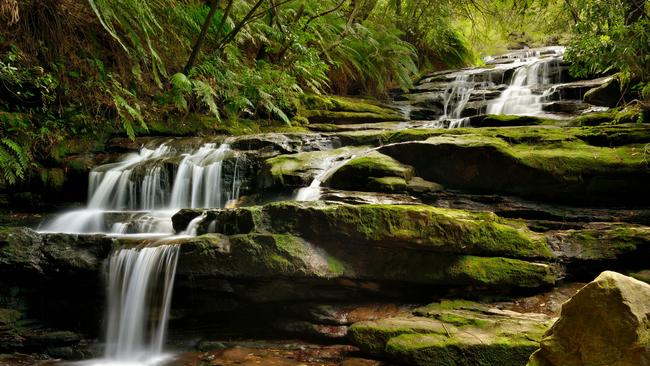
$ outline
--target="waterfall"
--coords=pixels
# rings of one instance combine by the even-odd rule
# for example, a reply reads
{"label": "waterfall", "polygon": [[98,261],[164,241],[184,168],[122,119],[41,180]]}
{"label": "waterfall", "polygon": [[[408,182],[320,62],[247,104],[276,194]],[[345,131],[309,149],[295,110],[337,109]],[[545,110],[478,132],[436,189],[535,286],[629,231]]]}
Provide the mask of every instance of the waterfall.
{"label": "waterfall", "polygon": [[341,160],[337,161],[341,157],[339,156],[327,157],[320,162],[317,168],[320,172],[313,179],[308,187],[303,187],[298,190],[294,199],[297,201],[317,201],[320,197],[320,188],[323,182],[332,174],[337,170],[355,157],[357,156],[353,154]]}
{"label": "waterfall", "polygon": [[479,90],[483,90],[496,86],[491,80],[491,74],[488,73],[489,78],[481,80],[486,76],[476,77],[477,70],[471,70],[467,71],[461,71],[455,76],[454,80],[449,83],[442,96],[443,102],[443,115],[435,122],[448,121],[448,128],[469,127],[469,118],[462,115],[472,98],[472,94]]}
{"label": "waterfall", "polygon": [[60,215],[53,220],[42,225],[41,230],[49,232],[86,233],[109,233],[113,234],[142,233],[172,234],[171,216],[180,208],[222,208],[232,201],[238,199],[240,190],[239,163],[236,158],[234,169],[227,177],[224,173],[224,162],[234,154],[228,144],[206,143],[194,151],[181,153],[165,144],[161,144],[156,149],[142,148],[138,154],[129,154],[121,162],[100,166],[89,173],[89,186],[88,203],[86,209],[73,211]]}
{"label": "waterfall", "polygon": [[543,102],[547,93],[542,90],[548,90],[551,84],[559,82],[561,77],[558,59],[539,60],[535,59],[533,61],[529,61],[515,70],[512,81],[506,90],[505,89],[498,99],[488,105],[487,114],[533,115],[542,113]]}
{"label": "waterfall", "polygon": [[109,259],[107,265],[107,293],[108,305],[106,323],[106,347],[103,359],[85,361],[82,365],[97,366],[129,365],[138,366],[150,366],[157,365],[170,358],[170,354],[164,354],[163,350],[166,334],[179,249],[178,245],[161,245],[159,246],[116,250]]}

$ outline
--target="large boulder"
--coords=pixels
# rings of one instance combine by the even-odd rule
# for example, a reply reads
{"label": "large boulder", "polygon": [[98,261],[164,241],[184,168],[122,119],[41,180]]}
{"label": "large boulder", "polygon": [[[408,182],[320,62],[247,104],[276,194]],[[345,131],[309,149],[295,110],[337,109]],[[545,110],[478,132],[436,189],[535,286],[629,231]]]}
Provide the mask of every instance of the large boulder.
{"label": "large boulder", "polygon": [[540,348],[530,359],[528,366],[639,366],[650,365],[650,285],[615,272],[606,271],[582,289],[569,301],[563,305],[560,318],[544,336]]}
{"label": "large boulder", "polygon": [[623,94],[621,90],[621,83],[618,77],[610,77],[601,85],[591,89],[584,94],[584,101],[587,103],[599,106],[612,107],[612,108],[618,106],[623,100]]}

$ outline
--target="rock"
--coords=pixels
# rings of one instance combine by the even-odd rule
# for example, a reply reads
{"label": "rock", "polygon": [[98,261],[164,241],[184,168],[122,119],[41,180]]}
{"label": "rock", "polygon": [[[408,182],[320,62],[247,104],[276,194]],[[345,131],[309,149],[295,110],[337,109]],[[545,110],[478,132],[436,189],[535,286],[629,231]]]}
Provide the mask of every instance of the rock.
{"label": "rock", "polygon": [[547,96],[547,100],[555,101],[564,100],[583,100],[583,98],[588,91],[606,84],[611,81],[611,77],[603,77],[598,79],[577,81],[556,85],[552,88],[551,93]]}
{"label": "rock", "polygon": [[624,258],[636,260],[647,257],[650,253],[650,227],[625,224],[593,224],[582,229],[553,231],[548,233],[550,245],[558,250],[559,257],[585,261],[608,261],[623,263]]}
{"label": "rock", "polygon": [[[326,280],[337,290],[348,291],[366,281],[376,283],[368,288],[377,291],[390,283],[400,283],[411,286],[423,285],[484,288],[499,292],[514,288],[544,287],[555,282],[557,269],[546,262],[552,255],[543,236],[531,232],[516,222],[501,219],[489,213],[474,213],[423,206],[395,205],[366,205],[354,206],[342,204],[279,202],[256,207],[205,211],[205,218],[198,226],[198,234],[213,231],[219,233],[175,240],[182,246],[178,270],[179,275],[218,279],[297,279],[274,287],[267,285],[263,292],[249,290],[247,295],[267,299],[295,294],[299,280],[315,282]],[[183,210],[173,217],[177,230],[202,212],[195,210]],[[302,294],[308,298],[320,295],[310,291]]]}
{"label": "rock", "polygon": [[501,127],[524,126],[543,124],[546,120],[542,118],[531,116],[496,115],[479,115],[481,116],[471,117],[470,122],[472,127]]}
{"label": "rock", "polygon": [[609,77],[602,85],[592,88],[585,93],[583,98],[585,102],[594,105],[614,108],[623,102],[623,94],[621,91],[621,83],[619,77]]}
{"label": "rock", "polygon": [[563,305],[560,318],[545,334],[540,347],[531,357],[528,366],[597,365],[637,366],[650,364],[650,285],[614,272],[606,271],[578,292],[573,298]]}
{"label": "rock", "polygon": [[92,272],[97,271],[103,259],[107,257],[112,247],[112,240],[102,235],[43,234],[39,234],[27,228],[1,228],[0,233],[0,273],[9,273],[13,276],[20,274],[66,273],[83,271]]}
{"label": "rock", "polygon": [[542,106],[543,111],[550,112],[560,113],[573,115],[577,115],[591,107],[589,104],[578,101],[569,100],[565,101],[558,101],[546,103]]}
{"label": "rock", "polygon": [[525,363],[531,353],[538,345],[543,333],[552,323],[551,318],[541,314],[525,314],[497,309],[484,305],[463,301],[444,301],[415,310],[415,316],[390,318],[356,323],[349,329],[350,339],[364,352],[375,357],[385,357],[400,364],[411,365],[495,365],[517,366]]}
{"label": "rock", "polygon": [[348,327],[344,325],[315,324],[307,321],[287,319],[278,319],[273,324],[273,328],[282,332],[308,339],[335,340],[340,340],[346,338]]}
{"label": "rock", "polygon": [[408,181],[407,190],[415,194],[423,194],[437,192],[441,191],[445,188],[439,184],[434,182],[430,182],[419,177],[414,177]]}
{"label": "rock", "polygon": [[[621,126],[606,130],[600,128],[592,130],[579,129],[545,128],[508,129],[460,132],[454,135],[435,136],[423,141],[391,144],[381,147],[378,151],[414,168],[414,175],[442,184],[447,188],[485,194],[505,194],[540,200],[598,204],[645,203],[650,202],[650,196],[645,194],[646,187],[650,182],[650,168],[643,159],[642,146],[636,145],[650,137],[648,128],[637,129]],[[610,145],[615,147],[600,147],[599,138],[617,142]]]}
{"label": "rock", "polygon": [[12,309],[0,308],[0,352],[10,352],[22,348],[23,344],[24,338],[20,336],[18,326],[17,328],[17,323],[23,316],[21,312]]}
{"label": "rock", "polygon": [[330,187],[335,189],[358,190],[362,191],[366,190],[382,192],[402,192],[406,190],[407,183],[412,177],[413,168],[402,164],[392,158],[375,151],[373,151],[360,157],[352,159],[333,173],[326,183]]}
{"label": "rock", "polygon": [[[328,201],[352,204],[421,204],[422,202],[416,198],[406,194],[396,194],[371,192],[349,191],[345,191],[326,189],[321,190],[321,200]],[[418,182],[414,177],[409,183],[408,189],[415,192],[419,186],[414,185]],[[434,182],[432,187],[425,184],[422,188],[422,192],[426,192],[430,188],[431,190],[438,188]]]}
{"label": "rock", "polygon": [[260,174],[259,188],[298,188],[308,186],[315,177],[325,169],[329,168],[330,164],[334,164],[356,154],[358,154],[368,149],[362,148],[346,147],[343,148],[325,151],[305,152],[287,155],[281,155],[266,160]]}
{"label": "rock", "polygon": [[356,98],[352,98],[329,96],[326,97],[322,96],[310,95],[303,97],[303,108],[298,111],[300,115],[307,118],[310,123],[321,123],[346,124],[397,121],[407,120],[400,111],[391,108],[378,102]]}
{"label": "rock", "polygon": [[[443,253],[502,256],[518,258],[550,258],[552,255],[543,236],[532,232],[519,223],[503,219],[491,213],[477,213],[420,205],[356,205],[316,203],[280,202],[254,207],[247,207],[234,210],[221,210],[207,211],[205,220],[198,225],[198,233],[206,233],[211,224],[214,231],[226,235],[245,234],[253,232],[280,233],[298,235],[315,244],[343,242],[363,247],[374,246],[390,248],[406,247]],[[186,224],[201,213],[196,210],[182,210],[173,217],[175,230],[183,230]]]}

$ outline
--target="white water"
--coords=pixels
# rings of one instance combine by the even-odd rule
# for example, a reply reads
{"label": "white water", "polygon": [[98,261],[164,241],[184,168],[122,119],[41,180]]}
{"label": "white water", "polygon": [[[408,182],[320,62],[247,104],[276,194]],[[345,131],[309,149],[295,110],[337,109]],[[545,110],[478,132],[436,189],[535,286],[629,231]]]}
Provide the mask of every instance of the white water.
{"label": "white water", "polygon": [[341,159],[341,156],[328,157],[324,159],[319,163],[317,169],[321,171],[313,179],[308,187],[300,188],[296,194],[294,199],[297,201],[316,201],[320,199],[321,193],[321,184],[337,170],[355,157],[357,156],[353,154],[353,155]]}
{"label": "white water", "polygon": [[549,89],[554,81],[551,76],[554,69],[557,69],[558,61],[554,59],[540,60],[535,58],[531,61],[527,61],[524,65],[516,69],[511,83],[498,99],[488,105],[487,112],[489,114],[530,115],[537,115],[543,113],[543,103],[547,93],[540,93],[539,89]]}
{"label": "white water", "polygon": [[[440,95],[442,103],[443,114],[437,120],[428,122],[424,127],[431,128],[448,128],[471,127],[469,115],[490,114],[533,115],[542,114],[544,103],[552,91],[552,86],[561,82],[561,61],[564,51],[564,47],[546,47],[546,48],[516,51],[506,55],[485,59],[489,63],[493,63],[490,67],[461,70],[449,74],[451,80],[447,82]],[[500,89],[508,72],[512,72],[513,76],[508,86],[502,91],[497,99],[492,100],[495,91]],[[469,109],[476,109],[472,113]]]}
{"label": "white water", "polygon": [[108,261],[107,288],[108,309],[107,314],[106,348],[104,358],[82,362],[83,365],[96,366],[151,366],[159,364],[170,359],[172,355],[163,353],[175,274],[178,257],[178,245],[161,245],[136,249],[122,249],[115,252]]}
{"label": "white water", "polygon": [[[232,153],[228,144],[217,145],[209,142],[195,151],[181,153],[164,144],[155,149],[142,148],[139,154],[129,154],[121,162],[98,167],[89,174],[89,200],[86,208],[65,213],[44,224],[40,229],[45,232],[125,234],[129,233],[172,234],[171,216],[181,208],[220,208],[239,197],[240,182],[237,161],[230,180],[232,184],[226,185],[223,173],[223,163]],[[176,165],[172,175],[166,165]]]}

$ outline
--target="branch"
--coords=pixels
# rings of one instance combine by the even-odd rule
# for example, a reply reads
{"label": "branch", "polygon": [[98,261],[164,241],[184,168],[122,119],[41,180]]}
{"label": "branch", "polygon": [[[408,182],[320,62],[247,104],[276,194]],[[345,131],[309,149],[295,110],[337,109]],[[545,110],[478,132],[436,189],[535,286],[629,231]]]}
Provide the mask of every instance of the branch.
{"label": "branch", "polygon": [[342,7],[346,0],[341,0],[339,4],[333,8],[315,15],[309,18],[305,25],[304,25],[302,31],[306,31],[310,23],[314,20],[327,15],[336,11]]}

